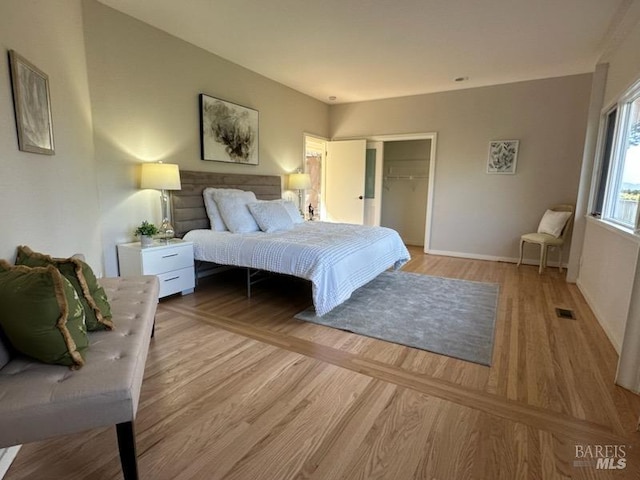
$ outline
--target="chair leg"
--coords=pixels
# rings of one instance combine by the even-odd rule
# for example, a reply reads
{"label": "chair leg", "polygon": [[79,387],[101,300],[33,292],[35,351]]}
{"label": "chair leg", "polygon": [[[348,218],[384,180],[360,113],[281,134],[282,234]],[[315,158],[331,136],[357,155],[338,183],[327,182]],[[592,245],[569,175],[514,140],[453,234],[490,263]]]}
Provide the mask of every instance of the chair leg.
{"label": "chair leg", "polygon": [[539,269],[539,274],[541,274],[543,270],[545,261],[546,247],[545,245],[540,245],[540,250]]}
{"label": "chair leg", "polygon": [[558,247],[559,255],[559,271],[561,274],[563,270],[562,263],[563,256],[562,254],[563,252],[562,245]]}
{"label": "chair leg", "polygon": [[524,240],[521,239],[520,241],[519,250],[519,260],[517,264],[517,268],[518,267],[521,265],[523,257],[523,250]]}
{"label": "chair leg", "polygon": [[121,423],[116,425],[119,450],[120,457],[123,474],[125,480],[138,480],[137,458],[136,449],[134,423],[132,421]]}
{"label": "chair leg", "polygon": [[545,269],[546,269],[547,265],[548,253],[549,246],[548,245],[544,245],[542,248],[542,254],[541,271]]}

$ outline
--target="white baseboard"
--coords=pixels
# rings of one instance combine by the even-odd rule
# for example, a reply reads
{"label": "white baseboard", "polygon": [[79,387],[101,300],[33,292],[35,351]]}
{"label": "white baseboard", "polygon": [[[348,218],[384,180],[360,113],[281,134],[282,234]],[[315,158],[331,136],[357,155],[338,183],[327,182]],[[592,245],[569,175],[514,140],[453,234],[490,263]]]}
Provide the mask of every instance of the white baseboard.
{"label": "white baseboard", "polygon": [[619,356],[621,351],[621,346],[615,341],[611,331],[607,323],[603,320],[603,316],[599,313],[595,303],[590,295],[578,279],[576,282],[577,287],[585,299],[597,320],[603,330]]}
{"label": "white baseboard", "polygon": [[2,449],[0,449],[0,479],[2,479],[8,470],[16,456],[18,452],[22,445],[18,445]]}
{"label": "white baseboard", "polygon": [[[473,259],[478,260],[495,261],[511,263],[518,263],[518,257],[505,257],[459,252],[436,250],[430,250],[425,253],[438,256],[447,256],[459,258]],[[530,259],[524,258],[521,264],[539,266],[539,259]],[[556,261],[547,261],[547,267],[558,267],[559,263]],[[566,267],[565,263],[562,267]]]}

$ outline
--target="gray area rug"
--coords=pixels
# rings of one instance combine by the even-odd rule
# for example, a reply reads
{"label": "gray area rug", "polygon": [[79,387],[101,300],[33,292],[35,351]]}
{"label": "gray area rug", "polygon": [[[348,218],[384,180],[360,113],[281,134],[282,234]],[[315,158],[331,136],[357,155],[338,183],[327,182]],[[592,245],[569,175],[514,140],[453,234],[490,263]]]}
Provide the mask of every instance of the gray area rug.
{"label": "gray area rug", "polygon": [[316,316],[313,307],[297,314],[295,318],[456,358],[488,366],[491,362],[493,347],[494,330],[499,288],[497,284],[459,280],[398,271],[385,272],[352,294],[351,298],[322,317]]}

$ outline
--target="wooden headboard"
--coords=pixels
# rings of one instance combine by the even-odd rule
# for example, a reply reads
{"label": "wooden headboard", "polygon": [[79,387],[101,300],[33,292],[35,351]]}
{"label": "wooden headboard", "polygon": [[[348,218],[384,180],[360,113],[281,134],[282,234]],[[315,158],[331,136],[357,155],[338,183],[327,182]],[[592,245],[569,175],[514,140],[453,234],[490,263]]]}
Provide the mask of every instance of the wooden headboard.
{"label": "wooden headboard", "polygon": [[171,209],[172,221],[177,237],[183,237],[188,231],[196,229],[210,229],[209,221],[205,208],[202,192],[206,187],[223,188],[234,188],[254,192],[257,198],[263,200],[272,200],[281,198],[281,177],[272,175],[227,174],[211,172],[180,171],[181,183],[181,190],[171,192]]}

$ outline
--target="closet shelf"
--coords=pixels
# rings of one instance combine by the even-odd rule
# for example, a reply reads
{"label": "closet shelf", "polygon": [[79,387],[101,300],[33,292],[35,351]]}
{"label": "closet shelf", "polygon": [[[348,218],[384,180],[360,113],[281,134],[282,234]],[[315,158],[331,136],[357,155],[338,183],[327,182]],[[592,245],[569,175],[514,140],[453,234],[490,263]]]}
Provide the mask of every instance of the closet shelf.
{"label": "closet shelf", "polygon": [[429,177],[426,175],[385,175],[383,180],[406,180],[425,179]]}
{"label": "closet shelf", "polygon": [[385,156],[385,162],[425,162],[425,163],[429,161],[428,158],[390,158],[387,156]]}

